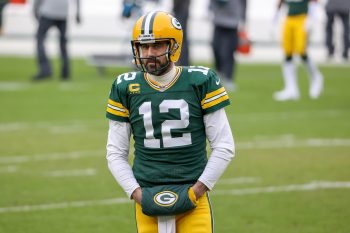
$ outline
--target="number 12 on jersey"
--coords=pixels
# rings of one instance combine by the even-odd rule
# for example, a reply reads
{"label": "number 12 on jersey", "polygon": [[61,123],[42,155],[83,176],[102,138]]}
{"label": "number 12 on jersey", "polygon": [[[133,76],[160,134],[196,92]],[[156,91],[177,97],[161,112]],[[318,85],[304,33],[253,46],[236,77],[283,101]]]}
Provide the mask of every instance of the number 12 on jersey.
{"label": "number 12 on jersey", "polygon": [[[163,145],[164,148],[176,147],[181,146],[189,145],[192,143],[191,134],[189,133],[185,133],[180,137],[171,137],[171,129],[183,129],[189,127],[189,109],[188,104],[185,100],[181,99],[179,100],[164,100],[160,103],[159,108],[159,113],[165,113],[169,112],[169,109],[179,109],[180,113],[180,119],[176,119],[166,120],[161,124],[161,130]],[[151,102],[149,101],[143,103],[139,108],[139,114],[143,116],[144,126],[146,134],[144,141],[144,146],[150,148],[161,148],[160,143],[161,139],[156,139],[154,136],[154,128],[152,120],[152,113]]]}

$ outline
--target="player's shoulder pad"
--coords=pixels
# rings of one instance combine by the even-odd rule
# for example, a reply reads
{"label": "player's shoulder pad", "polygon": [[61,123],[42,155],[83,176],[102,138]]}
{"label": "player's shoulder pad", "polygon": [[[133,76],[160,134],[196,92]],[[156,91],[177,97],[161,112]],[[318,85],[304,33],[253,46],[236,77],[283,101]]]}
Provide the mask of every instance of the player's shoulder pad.
{"label": "player's shoulder pad", "polygon": [[192,83],[199,85],[204,83],[209,82],[212,80],[218,80],[217,75],[214,70],[208,67],[202,66],[190,66],[182,68],[184,69],[184,70],[188,75],[188,76]]}
{"label": "player's shoulder pad", "polygon": [[139,71],[134,71],[136,72],[131,72],[123,73],[117,76],[114,81],[113,84],[115,86],[126,86],[131,82],[138,82],[139,79],[143,77],[144,73],[143,73]]}

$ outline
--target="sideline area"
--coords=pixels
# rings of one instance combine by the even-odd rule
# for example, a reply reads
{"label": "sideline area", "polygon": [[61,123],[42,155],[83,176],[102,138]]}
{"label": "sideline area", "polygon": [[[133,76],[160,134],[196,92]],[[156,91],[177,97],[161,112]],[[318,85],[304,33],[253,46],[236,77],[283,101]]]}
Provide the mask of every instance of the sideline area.
{"label": "sideline area", "polygon": [[[130,42],[131,30],[134,19],[121,19],[122,5],[117,1],[104,0],[94,1],[82,0],[82,23],[78,25],[74,23],[73,14],[69,19],[68,32],[70,53],[72,57],[82,57],[87,59],[94,55],[118,56],[127,54],[131,55]],[[249,37],[253,44],[250,56],[237,55],[238,62],[249,63],[278,63],[284,60],[279,41],[279,28],[282,22],[282,15],[278,26],[271,24],[276,7],[276,0],[250,0],[247,9],[247,23],[246,27]],[[32,12],[32,1],[28,0],[26,4],[22,5],[8,4],[4,11],[4,33],[0,38],[0,56],[35,56],[35,33],[37,25]],[[190,8],[189,28],[190,52],[191,60],[198,62],[211,62],[213,57],[211,48],[212,28],[208,6],[209,0],[192,0]],[[318,22],[314,25],[310,39],[310,45],[309,52],[312,58],[318,63],[326,65],[349,65],[349,62],[345,63],[339,59],[328,61],[324,44],[324,32],[325,16],[322,3],[318,10]],[[47,40],[48,55],[57,56],[59,52],[55,30],[50,30]],[[145,12],[155,8],[171,11],[172,7],[171,1],[160,0],[155,6],[150,3],[144,5]],[[341,33],[340,25],[336,24],[336,41],[340,40]]]}

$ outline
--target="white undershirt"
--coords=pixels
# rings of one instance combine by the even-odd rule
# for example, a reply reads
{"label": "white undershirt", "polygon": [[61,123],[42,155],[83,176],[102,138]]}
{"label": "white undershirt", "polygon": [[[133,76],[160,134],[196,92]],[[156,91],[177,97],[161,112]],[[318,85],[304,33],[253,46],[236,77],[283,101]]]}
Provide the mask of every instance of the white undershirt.
{"label": "white undershirt", "polygon": [[174,65],[170,64],[171,65],[172,65],[171,69],[166,73],[160,76],[158,76],[147,73],[147,77],[148,77],[153,81],[154,81],[160,85],[161,86],[166,86],[168,84],[175,78],[176,74],[176,67]]}
{"label": "white undershirt", "polygon": [[[224,109],[223,108],[204,116],[204,121],[206,136],[209,142],[211,149],[211,153],[207,165],[198,180],[205,184],[210,191],[223,173],[231,160],[234,156],[235,152],[234,142],[230,126]],[[119,184],[130,198],[134,190],[140,186],[135,178],[128,160],[130,142],[131,130],[130,122],[121,122],[110,120],[109,123],[109,127],[107,145],[107,156],[108,166],[111,172]],[[176,69],[174,65],[169,72],[162,76],[156,76],[148,74],[151,79],[163,86],[169,84],[176,75]]]}

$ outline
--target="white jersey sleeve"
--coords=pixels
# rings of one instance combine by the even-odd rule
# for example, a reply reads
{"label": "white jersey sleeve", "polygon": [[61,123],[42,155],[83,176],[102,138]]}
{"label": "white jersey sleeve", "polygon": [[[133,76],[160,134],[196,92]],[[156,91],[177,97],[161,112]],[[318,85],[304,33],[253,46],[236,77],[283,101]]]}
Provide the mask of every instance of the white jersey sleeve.
{"label": "white jersey sleeve", "polygon": [[130,123],[126,122],[121,122],[110,120],[109,123],[109,127],[107,145],[107,156],[108,166],[115,179],[130,198],[132,194],[136,188],[140,187],[133,174],[132,169],[128,161],[129,147],[130,142],[131,128]]}
{"label": "white jersey sleeve", "polygon": [[198,180],[207,186],[210,191],[226,169],[231,160],[235,154],[235,148],[234,141],[231,130],[224,108],[223,108],[211,113],[204,116],[204,122],[206,131],[206,135],[209,141],[210,145],[212,151],[207,164],[202,174]]}

